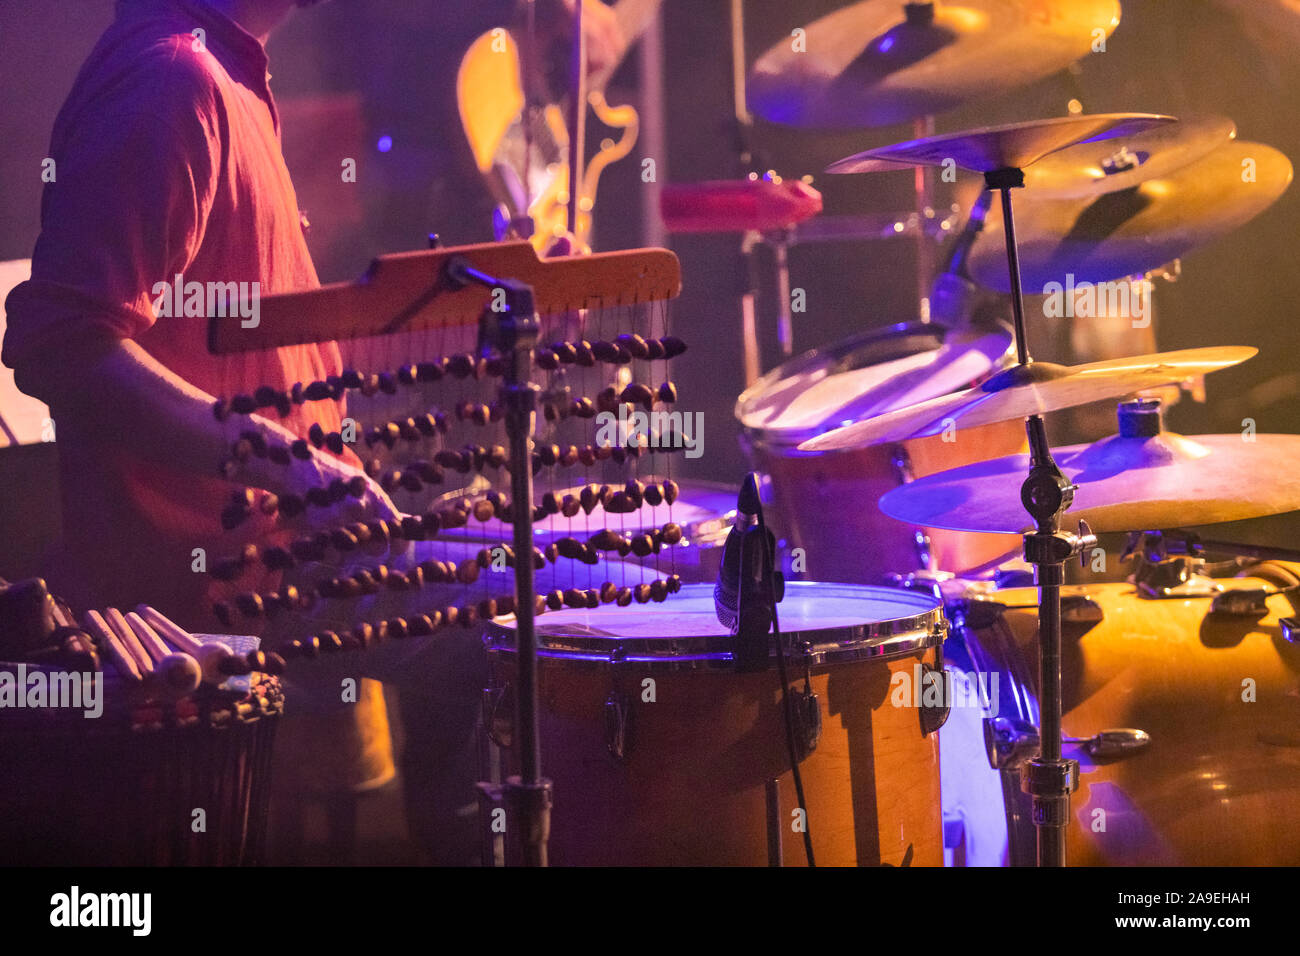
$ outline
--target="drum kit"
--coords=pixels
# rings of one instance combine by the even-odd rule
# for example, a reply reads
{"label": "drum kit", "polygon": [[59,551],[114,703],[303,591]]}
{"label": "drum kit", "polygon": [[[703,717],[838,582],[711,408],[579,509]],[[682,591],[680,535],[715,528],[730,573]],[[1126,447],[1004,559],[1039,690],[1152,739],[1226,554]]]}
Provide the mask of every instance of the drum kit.
{"label": "drum kit", "polygon": [[[982,176],[984,187],[917,322],[862,333],[793,358],[751,382],[735,404],[743,444],[764,480],[765,502],[790,554],[781,616],[793,687],[729,669],[728,635],[701,585],[632,619],[566,611],[541,625],[543,726],[550,777],[591,798],[569,813],[555,806],[556,863],[793,863],[803,841],[819,862],[896,865],[954,862],[1052,866],[1106,863],[1248,864],[1300,862],[1300,843],[1285,819],[1300,808],[1300,741],[1293,730],[1300,687],[1300,552],[1200,540],[1176,529],[1300,510],[1300,482],[1291,466],[1300,435],[1179,435],[1164,431],[1161,395],[1252,357],[1253,347],[1208,347],[1067,365],[1031,357],[1023,290],[1061,290],[1078,321],[1123,310],[1112,300],[1085,311],[1082,295],[1109,296],[1241,225],[1276,201],[1292,179],[1290,160],[1267,145],[1241,141],[1227,118],[1075,112],[1068,116],[920,137],[839,160],[834,175],[953,168]],[[861,0],[806,27],[759,58],[748,77],[748,101],[766,120],[811,129],[933,125],[932,114],[1051,75],[1092,51],[1120,24],[1118,0],[909,2]],[[666,225],[693,232],[710,228],[701,205],[721,209],[717,229],[789,239],[822,211],[805,184],[778,193],[771,177],[666,190]],[[1087,444],[1052,447],[1043,416],[1103,401],[1118,407],[1118,433]],[[493,624],[490,726],[497,744],[509,746],[510,631]],[[1105,566],[1097,533],[1129,532],[1130,580],[1067,584],[1066,561]],[[929,309],[955,286],[1010,293],[1011,324],[975,318],[961,307],[932,322]],[[792,738],[806,795],[790,790]],[[901,708],[895,692],[911,683],[918,702]],[[938,700],[919,699],[937,673]],[[930,181],[917,174],[918,200],[928,199]]]}

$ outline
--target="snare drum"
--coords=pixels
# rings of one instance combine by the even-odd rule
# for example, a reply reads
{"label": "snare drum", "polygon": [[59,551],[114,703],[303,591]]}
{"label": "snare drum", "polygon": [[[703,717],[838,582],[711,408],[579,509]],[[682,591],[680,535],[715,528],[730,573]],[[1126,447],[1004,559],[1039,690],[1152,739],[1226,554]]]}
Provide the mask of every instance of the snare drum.
{"label": "snare drum", "polygon": [[1002,368],[1015,356],[1012,335],[1002,327],[983,332],[955,332],[931,325],[910,324],[864,333],[827,348],[811,351],[769,372],[741,395],[735,407],[754,466],[770,476],[774,510],[771,523],[804,553],[808,579],[880,584],[888,573],[922,569],[961,572],[992,562],[1020,546],[1014,538],[915,528],[881,514],[875,502],[904,480],[1024,450],[1024,425],[1015,421],[868,448],[825,453],[799,452],[798,444],[840,426],[972,386]]}
{"label": "snare drum", "polygon": [[[732,670],[730,634],[716,622],[711,586],[690,584],[661,604],[550,613],[538,619],[540,728],[543,773],[555,783],[549,854],[556,865],[767,865],[769,832],[778,839],[785,864],[803,865],[801,820],[806,819],[819,865],[937,865],[942,862],[937,730],[943,713],[898,690],[920,680],[939,662],[946,625],[940,602],[924,594],[865,586],[791,583],[779,608],[783,635],[793,649],[788,664],[801,741],[811,740],[816,713],[821,734],[800,764],[807,808],[799,808],[791,780],[778,670],[741,674]],[[516,664],[513,619],[499,619],[486,633],[494,701],[485,722],[511,770],[517,772],[510,749]],[[816,701],[799,706],[807,674]],[[777,801],[768,804],[768,782],[776,780]]]}
{"label": "snare drum", "polygon": [[[1105,729],[1138,729],[1150,734],[1150,745],[1121,756],[1095,757],[1078,744],[1065,744],[1064,755],[1081,762],[1080,786],[1071,799],[1072,824],[1066,835],[1070,865],[1179,865],[1220,866],[1300,864],[1300,668],[1300,647],[1287,640],[1284,618],[1295,613],[1284,596],[1250,598],[1232,613],[1214,610],[1211,597],[1141,598],[1131,584],[1108,583],[1063,588],[1063,734],[1070,738],[1089,738]],[[1010,720],[1038,723],[1036,590],[1024,588],[981,593],[953,608],[955,651],[968,653],[967,668],[991,690],[1004,735],[1012,735]],[[1036,837],[1014,757],[1000,772],[990,769],[979,732],[955,710],[943,734],[944,765],[972,767],[969,777],[945,776],[944,801],[947,814],[960,816],[985,858],[1000,841],[1012,865],[1034,864]],[[1266,579],[1241,578],[1218,581],[1227,590],[1273,589]],[[990,792],[1005,792],[1005,817],[989,816]]]}

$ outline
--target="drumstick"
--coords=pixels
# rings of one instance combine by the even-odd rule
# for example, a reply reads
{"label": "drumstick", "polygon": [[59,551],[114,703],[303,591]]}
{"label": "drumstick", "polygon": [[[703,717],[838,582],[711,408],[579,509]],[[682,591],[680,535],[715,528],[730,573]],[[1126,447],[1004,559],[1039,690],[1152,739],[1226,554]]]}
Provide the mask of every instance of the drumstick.
{"label": "drumstick", "polygon": [[145,649],[155,661],[155,671],[162,676],[163,682],[168,688],[181,696],[191,693],[198,688],[202,680],[201,668],[195,658],[188,654],[172,652],[152,628],[135,612],[129,612],[125,617],[127,623]]}
{"label": "drumstick", "polygon": [[153,673],[155,669],[153,660],[139,640],[121,612],[112,606],[103,611],[103,617],[131,656],[136,664],[142,676]]}
{"label": "drumstick", "polygon": [[227,677],[221,670],[222,662],[235,653],[224,643],[217,642],[205,644],[199,641],[160,612],[150,606],[142,604],[137,607],[137,613],[164,639],[192,656],[199,664],[204,681],[213,684],[221,684]]}
{"label": "drumstick", "polygon": [[106,655],[113,663],[122,676],[130,680],[141,681],[142,676],[128,653],[103,618],[95,610],[86,610],[83,619],[86,630],[98,640]]}

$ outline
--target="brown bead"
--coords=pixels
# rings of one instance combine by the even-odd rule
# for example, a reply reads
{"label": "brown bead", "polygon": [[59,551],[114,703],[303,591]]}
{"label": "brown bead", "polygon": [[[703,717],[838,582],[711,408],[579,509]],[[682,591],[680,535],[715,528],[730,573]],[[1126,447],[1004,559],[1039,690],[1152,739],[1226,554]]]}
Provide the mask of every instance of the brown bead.
{"label": "brown bead", "polygon": [[501,616],[507,616],[513,614],[516,609],[516,602],[513,595],[504,595],[496,599],[497,609],[497,614]]}
{"label": "brown bead", "polygon": [[642,583],[636,586],[634,590],[634,596],[637,603],[645,604],[651,599],[651,592],[650,585]]}
{"label": "brown bead", "polygon": [[570,560],[578,560],[582,557],[584,550],[583,544],[574,538],[565,536],[554,543],[559,555]]}
{"label": "brown bead", "polygon": [[480,522],[486,522],[492,519],[495,514],[495,509],[492,502],[485,500],[476,501],[473,507],[473,514],[475,519]]}
{"label": "brown bead", "polygon": [[538,367],[544,370],[551,371],[558,369],[560,363],[558,355],[551,349],[543,347],[534,348],[533,358]]}
{"label": "brown bead", "polygon": [[619,588],[616,595],[616,604],[620,607],[627,607],[632,603],[634,596],[632,589],[625,586]]}
{"label": "brown bead", "polygon": [[558,462],[564,467],[571,467],[577,463],[579,459],[579,451],[576,446],[570,445],[562,452]]}
{"label": "brown bead", "polygon": [[478,580],[480,569],[476,561],[470,559],[466,559],[457,566],[456,573],[456,577],[459,582],[463,584],[471,584]]}
{"label": "brown bead", "polygon": [[615,342],[629,352],[633,358],[644,360],[649,358],[649,350],[645,340],[641,335],[625,333],[616,337]]}
{"label": "brown bead", "polygon": [[534,608],[535,614],[539,616],[543,614],[548,610],[549,604],[548,599],[540,595],[536,595],[534,599]]}
{"label": "brown bead", "polygon": [[390,637],[400,640],[410,636],[409,625],[405,618],[398,617],[388,621],[388,633]]}
{"label": "brown bead", "polygon": [[683,535],[681,527],[675,523],[670,522],[664,525],[661,531],[661,538],[664,544],[672,546],[678,544],[682,539]]}
{"label": "brown bead", "polygon": [[611,603],[616,599],[618,592],[618,587],[609,581],[605,581],[602,585],[599,592],[600,601],[603,603]]}
{"label": "brown bead", "polygon": [[241,614],[247,617],[254,618],[263,616],[265,609],[262,597],[255,593],[240,594],[236,599],[236,604]]}
{"label": "brown bead", "polygon": [[609,551],[616,550],[621,542],[624,540],[621,535],[609,528],[605,528],[598,532],[589,539],[590,546],[596,549],[604,551]]}
{"label": "brown bead", "polygon": [[647,533],[631,538],[631,547],[633,554],[639,557],[648,557],[653,551],[654,543],[651,537]]}
{"label": "brown bead", "polygon": [[460,608],[457,617],[457,621],[463,628],[468,628],[474,625],[478,619],[477,607],[473,605],[469,605]]}
{"label": "brown bead", "polygon": [[646,485],[643,494],[643,500],[648,504],[652,506],[657,506],[663,502],[661,486],[656,483],[651,483]]}
{"label": "brown bead", "polygon": [[597,395],[595,402],[597,410],[601,412],[616,413],[619,405],[618,390],[612,385],[604,387]]}
{"label": "brown bead", "polygon": [[643,407],[649,412],[653,404],[654,393],[649,387],[641,383],[631,383],[620,393],[620,398],[624,402]]}
{"label": "brown bead", "polygon": [[660,384],[657,394],[658,400],[662,403],[668,404],[675,403],[678,397],[677,389],[674,383],[670,381],[666,381]]}
{"label": "brown bead", "polygon": [[588,589],[584,592],[586,599],[586,608],[591,609],[599,608],[600,602],[599,593],[593,589]]}
{"label": "brown bead", "polygon": [[679,574],[671,574],[666,581],[669,593],[678,593],[682,587],[682,580]]}
{"label": "brown bead", "polygon": [[564,591],[563,597],[565,606],[576,609],[583,609],[587,607],[587,601],[585,591],[575,588],[571,588]]}
{"label": "brown bead", "polygon": [[409,619],[408,624],[409,634],[412,636],[427,636],[432,634],[435,630],[435,626],[431,617],[426,614],[420,614],[414,616]]}
{"label": "brown bead", "polygon": [[597,460],[594,448],[590,445],[586,445],[579,449],[579,461],[586,467],[593,467]]}
{"label": "brown bead", "polygon": [[559,552],[555,542],[549,542],[544,550],[544,556],[549,563],[555,563],[559,557]]}
{"label": "brown bead", "polygon": [[547,491],[542,498],[541,506],[549,515],[558,514],[561,510],[561,501],[559,496],[553,491]]}
{"label": "brown bead", "polygon": [[564,592],[557,589],[548,593],[545,598],[546,605],[550,610],[557,611],[561,609],[564,605]]}
{"label": "brown bead", "polygon": [[583,509],[581,499],[570,494],[563,496],[561,504],[561,513],[565,518],[574,518]]}
{"label": "brown bead", "polygon": [[599,501],[598,488],[595,484],[588,484],[581,489],[579,497],[579,504],[582,511],[589,515],[593,512],[596,505]]}
{"label": "brown bead", "polygon": [[673,336],[664,336],[659,340],[664,350],[664,358],[668,359],[672,359],[684,353],[687,349],[687,345],[680,339]]}
{"label": "brown bead", "polygon": [[663,492],[664,500],[667,504],[672,505],[677,500],[680,489],[677,483],[671,479],[668,479],[663,482]]}
{"label": "brown bead", "polygon": [[661,579],[657,579],[650,584],[650,594],[653,601],[660,603],[664,601],[668,594],[668,590],[665,582]]}
{"label": "brown bead", "polygon": [[479,620],[490,620],[496,617],[498,613],[497,600],[490,598],[481,600],[477,606],[477,615]]}

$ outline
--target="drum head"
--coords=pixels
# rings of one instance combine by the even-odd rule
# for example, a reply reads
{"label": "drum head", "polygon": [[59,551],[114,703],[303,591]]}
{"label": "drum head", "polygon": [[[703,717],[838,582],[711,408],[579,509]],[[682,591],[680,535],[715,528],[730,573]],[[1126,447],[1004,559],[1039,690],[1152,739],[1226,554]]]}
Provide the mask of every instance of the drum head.
{"label": "drum head", "polygon": [[[678,666],[690,662],[730,664],[733,636],[716,619],[712,585],[689,585],[663,602],[621,608],[612,604],[593,609],[551,611],[536,619],[539,654],[577,659],[658,662]],[[861,585],[788,582],[784,599],[778,606],[782,634],[795,645],[810,644],[813,664],[908,654],[941,643],[946,627],[940,602],[930,595],[897,589]],[[506,649],[514,647],[514,617],[500,618],[488,625],[488,645]]]}
{"label": "drum head", "polygon": [[954,332],[928,325],[913,324],[858,335],[830,347],[809,352],[769,372],[741,395],[734,412],[744,428],[755,437],[768,442],[793,445],[843,425],[947,394],[974,384],[1000,367],[1014,345],[1011,333],[1006,329]]}

